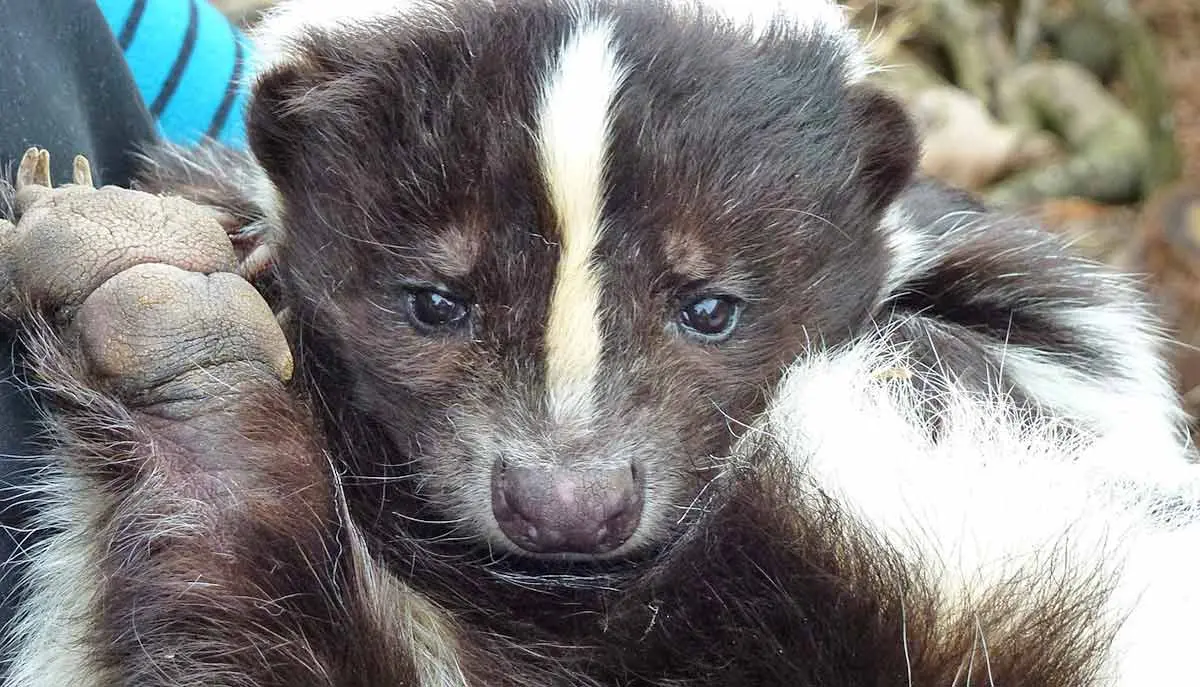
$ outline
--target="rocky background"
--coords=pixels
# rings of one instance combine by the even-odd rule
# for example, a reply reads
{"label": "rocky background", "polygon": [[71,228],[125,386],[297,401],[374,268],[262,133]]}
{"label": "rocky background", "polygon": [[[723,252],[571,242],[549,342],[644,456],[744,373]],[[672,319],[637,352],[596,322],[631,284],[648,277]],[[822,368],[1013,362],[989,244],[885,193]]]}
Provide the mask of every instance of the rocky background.
{"label": "rocky background", "polygon": [[[1048,226],[1069,236],[1089,255],[1143,275],[1162,306],[1174,335],[1172,355],[1181,392],[1194,416],[1200,416],[1200,0],[846,0],[881,64],[890,66],[875,76],[910,105],[925,138],[924,171],[975,191],[994,203],[1037,216]],[[251,25],[272,0],[209,0],[239,24]]]}

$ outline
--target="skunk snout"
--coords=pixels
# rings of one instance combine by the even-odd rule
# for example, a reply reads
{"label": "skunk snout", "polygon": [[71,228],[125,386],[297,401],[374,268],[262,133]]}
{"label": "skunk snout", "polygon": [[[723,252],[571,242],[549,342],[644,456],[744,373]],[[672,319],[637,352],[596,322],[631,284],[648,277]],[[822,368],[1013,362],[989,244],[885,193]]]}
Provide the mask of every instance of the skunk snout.
{"label": "skunk snout", "polygon": [[532,553],[557,553],[602,554],[616,549],[629,540],[640,522],[643,505],[641,482],[634,467],[576,469],[546,466],[531,467],[507,466],[499,460],[493,469],[492,490],[492,510],[501,530],[517,547]]}

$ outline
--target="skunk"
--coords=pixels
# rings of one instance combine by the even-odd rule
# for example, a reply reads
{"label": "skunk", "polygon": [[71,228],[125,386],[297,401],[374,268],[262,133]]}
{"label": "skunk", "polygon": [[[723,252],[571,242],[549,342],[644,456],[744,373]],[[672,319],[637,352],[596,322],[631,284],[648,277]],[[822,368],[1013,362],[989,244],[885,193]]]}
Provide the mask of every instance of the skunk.
{"label": "skunk", "polygon": [[[78,363],[79,353],[45,318],[27,324],[59,449],[38,493],[50,539],[35,551],[10,685],[37,685],[971,685],[1140,685],[1187,679],[1188,624],[1200,607],[1187,575],[1200,557],[1200,483],[1162,357],[1156,318],[1131,279],[1079,258],[1056,236],[913,173],[920,147],[905,111],[871,82],[869,56],[839,8],[822,0],[770,3],[586,0],[297,0],[277,8],[259,28],[246,154],[211,146],[150,150],[140,188],[216,207],[247,256],[248,274],[284,320],[297,368],[290,386],[223,395],[218,413],[149,416]],[[194,470],[166,470],[181,455]]]}

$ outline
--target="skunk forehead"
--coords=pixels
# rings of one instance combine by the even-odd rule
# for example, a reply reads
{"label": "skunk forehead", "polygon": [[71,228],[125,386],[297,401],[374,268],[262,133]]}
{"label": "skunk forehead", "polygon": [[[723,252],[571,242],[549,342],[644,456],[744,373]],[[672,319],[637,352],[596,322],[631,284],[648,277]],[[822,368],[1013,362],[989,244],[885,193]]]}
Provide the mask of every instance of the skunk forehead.
{"label": "skunk forehead", "polygon": [[[349,0],[338,2],[327,0],[285,0],[267,14],[255,30],[256,56],[249,73],[251,79],[280,66],[303,60],[303,51],[297,48],[297,41],[314,31],[339,35],[351,42],[357,34],[388,21],[401,20],[406,26],[438,31],[456,31],[452,8],[463,0]],[[597,6],[644,5],[657,4],[662,11],[678,17],[689,17],[701,13],[722,17],[733,25],[748,30],[751,37],[758,39],[780,26],[797,33],[824,37],[839,47],[845,61],[846,81],[858,81],[872,69],[855,31],[849,27],[844,8],[832,0],[654,0],[647,2],[631,0],[537,0],[528,4],[554,6],[581,17]],[[469,0],[474,4],[486,9],[514,4],[493,0]]]}
{"label": "skunk forehead", "polygon": [[[298,0],[283,4],[259,26],[255,97],[293,74],[288,96],[258,107],[265,128],[306,129],[321,142],[296,148],[348,146],[411,160],[429,152],[422,165],[387,169],[388,177],[419,179],[448,174],[447,163],[473,159],[488,167],[520,146],[537,157],[561,224],[580,227],[582,206],[631,177],[630,168],[651,160],[675,166],[678,191],[727,195],[717,202],[747,207],[756,201],[742,192],[782,183],[845,187],[879,151],[862,149],[868,137],[891,136],[902,150],[909,131],[887,125],[863,126],[872,114],[851,114],[847,99],[866,69],[863,52],[837,4],[824,0],[357,0],[341,4]],[[528,131],[536,146],[520,141],[520,128]],[[779,195],[757,199],[778,206]],[[324,118],[289,115],[324,112]],[[474,182],[494,185],[502,176]],[[571,176],[570,190],[557,182]]]}

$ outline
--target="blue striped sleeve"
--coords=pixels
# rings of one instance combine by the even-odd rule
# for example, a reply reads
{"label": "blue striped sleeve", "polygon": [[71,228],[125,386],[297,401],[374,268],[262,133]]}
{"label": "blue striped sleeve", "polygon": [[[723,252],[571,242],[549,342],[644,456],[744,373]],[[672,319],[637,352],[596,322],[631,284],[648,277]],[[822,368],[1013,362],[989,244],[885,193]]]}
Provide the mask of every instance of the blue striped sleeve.
{"label": "blue striped sleeve", "polygon": [[155,119],[164,138],[177,143],[193,143],[203,137],[211,137],[238,148],[245,145],[244,114],[247,93],[243,81],[249,46],[241,32],[205,0],[96,0],[120,45],[140,93]]}

